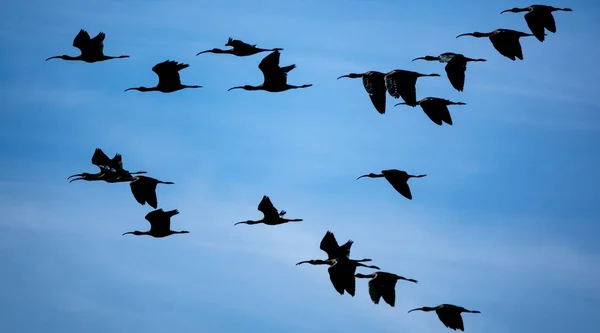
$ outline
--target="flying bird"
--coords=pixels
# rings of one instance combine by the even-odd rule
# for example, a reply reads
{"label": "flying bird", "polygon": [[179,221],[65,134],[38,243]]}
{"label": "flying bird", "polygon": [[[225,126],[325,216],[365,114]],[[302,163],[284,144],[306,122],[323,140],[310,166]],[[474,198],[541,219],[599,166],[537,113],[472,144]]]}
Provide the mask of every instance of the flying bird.
{"label": "flying bird", "polygon": [[227,54],[231,54],[239,57],[243,57],[253,55],[261,52],[270,51],[280,51],[284,48],[279,48],[267,49],[259,48],[255,45],[251,45],[244,42],[240,40],[229,38],[225,46],[230,46],[233,48],[224,50],[223,49],[215,48],[208,50],[203,51],[198,53],[197,56],[204,53]]}
{"label": "flying bird", "polygon": [[159,80],[157,85],[153,87],[134,87],[126,89],[125,92],[131,90],[137,90],[141,92],[158,91],[165,93],[169,93],[188,88],[203,88],[199,85],[185,85],[181,83],[179,71],[190,66],[187,64],[179,63],[175,61],[168,60],[155,65],[151,70],[157,74]]}
{"label": "flying bird", "polygon": [[534,35],[509,29],[497,29],[487,33],[477,32],[460,34],[456,38],[463,36],[472,36],[477,38],[488,37],[495,49],[502,55],[514,61],[517,59],[523,60],[523,54],[521,45],[519,39],[523,37],[533,36]]}
{"label": "flying bird", "polygon": [[418,178],[425,177],[425,174],[419,175],[411,175],[404,171],[399,170],[395,169],[389,169],[385,170],[382,170],[380,174],[371,173],[363,175],[358,177],[357,180],[364,177],[375,178],[384,178],[392,185],[394,189],[407,199],[412,200],[412,196],[410,188],[407,182],[410,178]]}
{"label": "flying bird", "polygon": [[137,202],[143,205],[146,203],[151,207],[156,209],[158,205],[157,200],[156,189],[158,184],[175,184],[172,182],[168,182],[157,180],[157,179],[145,176],[137,176],[133,177],[119,177],[115,179],[106,180],[109,182],[118,182],[129,181],[131,190],[132,193]]}
{"label": "flying bird", "polygon": [[73,42],[73,46],[81,50],[81,54],[75,57],[67,55],[55,56],[47,58],[46,61],[53,59],[60,59],[74,61],[82,61],[90,63],[120,58],[129,58],[129,55],[113,56],[108,56],[104,55],[103,50],[104,47],[103,42],[105,38],[105,33],[100,32],[93,38],[90,37],[87,31],[81,29],[74,39]]}
{"label": "flying bird", "polygon": [[328,259],[334,259],[338,258],[343,257],[349,258],[350,254],[351,247],[353,243],[352,239],[347,241],[347,242],[340,246],[337,241],[334,235],[331,231],[327,231],[325,235],[322,239],[320,243],[320,249],[328,254]]}
{"label": "flying bird", "polygon": [[[111,160],[100,148],[96,148],[92,157],[91,163],[99,167],[100,170],[97,174],[85,173],[76,174],[68,177],[67,179],[71,179],[70,182],[77,180],[96,181],[101,181],[116,180],[112,182],[117,182],[116,179],[120,177],[123,178],[127,178],[137,174],[145,174],[145,171],[140,171],[131,173],[123,168],[122,157],[120,154],[116,154]],[[128,180],[119,180],[123,182]],[[78,178],[72,178],[74,177],[80,177]]]}
{"label": "flying bird", "polygon": [[416,105],[410,105],[407,103],[399,103],[394,105],[408,105],[414,107],[419,104],[423,110],[428,117],[436,124],[441,126],[444,122],[451,126],[453,123],[450,112],[447,107],[449,105],[467,105],[463,102],[455,102],[445,99],[434,97],[427,97],[417,101]]}
{"label": "flying bird", "polygon": [[234,225],[241,224],[247,224],[251,225],[256,224],[263,223],[267,225],[277,225],[289,222],[297,222],[304,221],[301,219],[288,219],[283,217],[286,213],[285,209],[280,211],[279,213],[272,203],[268,196],[264,195],[261,201],[258,206],[258,210],[262,212],[264,216],[261,220],[253,221],[254,220],[249,220],[235,223]]}
{"label": "flying bird", "polygon": [[250,91],[258,90],[262,90],[270,92],[282,92],[290,89],[294,89],[311,87],[313,84],[306,84],[299,86],[291,85],[287,83],[287,74],[297,66],[294,64],[283,67],[279,67],[280,59],[280,54],[278,50],[275,50],[264,58],[262,60],[259,64],[258,67],[263,74],[264,79],[262,84],[255,86],[248,85],[232,87],[228,91],[235,89],[242,89]]}
{"label": "flying bird", "polygon": [[369,259],[355,260],[344,257],[340,257],[340,258],[324,260],[311,260],[298,262],[296,265],[307,263],[314,265],[329,265],[328,272],[332,283],[336,291],[341,295],[343,295],[345,291],[354,298],[355,292],[355,273],[357,267],[363,267],[375,269],[380,269],[380,267],[362,264],[362,262],[372,261]]}
{"label": "flying bird", "polygon": [[524,17],[528,26],[533,34],[540,42],[544,41],[546,36],[545,29],[553,33],[556,33],[556,27],[555,20],[552,13],[555,11],[567,11],[571,12],[572,8],[558,8],[546,5],[533,5],[523,8],[514,8],[502,11],[501,13],[510,12],[516,13],[521,12],[528,12]]}
{"label": "flying bird", "polygon": [[363,73],[352,73],[338,77],[338,80],[345,77],[350,78],[362,78],[363,85],[370,98],[373,105],[377,111],[381,114],[385,114],[386,101],[386,97],[385,74],[377,71],[368,71]]}
{"label": "flying bird", "polygon": [[153,211],[146,214],[145,219],[149,222],[151,226],[150,230],[146,231],[140,231],[136,230],[131,232],[126,232],[122,235],[131,234],[138,236],[141,235],[148,235],[156,238],[160,238],[168,236],[174,234],[182,234],[189,233],[189,231],[173,231],[170,229],[171,217],[180,213],[177,209],[164,212],[163,209],[158,209]]}
{"label": "flying bird", "polygon": [[369,294],[371,299],[374,304],[379,304],[381,297],[389,306],[394,307],[396,298],[395,287],[398,280],[403,280],[415,283],[417,283],[417,280],[407,278],[391,273],[379,271],[368,275],[359,273],[355,274],[355,277],[360,278],[370,278],[368,285]]}
{"label": "flying bird", "polygon": [[413,61],[421,59],[421,60],[432,61],[438,61],[442,63],[447,63],[445,69],[448,78],[452,86],[458,91],[463,91],[464,87],[465,79],[465,74],[467,66],[467,62],[484,62],[487,60],[482,58],[475,59],[466,57],[463,55],[450,52],[440,54],[439,56],[429,56],[419,57],[412,60]]}
{"label": "flying bird", "polygon": [[417,102],[416,97],[416,83],[418,78],[429,76],[439,77],[440,75],[435,73],[431,74],[423,74],[416,72],[404,70],[393,70],[385,75],[385,86],[389,94],[396,99],[401,98],[406,103],[410,105],[416,105]]}
{"label": "flying bird", "polygon": [[448,328],[455,330],[459,330],[464,331],[464,326],[462,318],[460,313],[481,313],[480,311],[474,310],[468,310],[462,307],[449,304],[442,304],[435,307],[425,307],[413,309],[407,312],[409,313],[413,311],[419,310],[427,312],[432,311],[436,311],[436,313],[441,322]]}

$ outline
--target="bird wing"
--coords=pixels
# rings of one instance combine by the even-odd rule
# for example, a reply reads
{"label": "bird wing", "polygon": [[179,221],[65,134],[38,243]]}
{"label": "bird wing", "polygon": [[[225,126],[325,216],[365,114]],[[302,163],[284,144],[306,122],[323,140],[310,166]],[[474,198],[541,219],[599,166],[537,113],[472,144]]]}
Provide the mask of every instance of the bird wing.
{"label": "bird wing", "polygon": [[76,36],[73,41],[73,46],[79,49],[83,55],[84,52],[89,52],[90,37],[87,31],[81,29],[79,33]]}
{"label": "bird wing", "polygon": [[385,114],[386,100],[386,87],[385,78],[383,73],[374,73],[372,72],[362,77],[363,84],[364,88],[368,93],[372,103],[376,110],[381,114]]}
{"label": "bird wing", "polygon": [[[538,40],[544,41],[545,37],[544,26],[545,28],[545,20],[547,20],[546,16],[552,17],[551,13],[546,13],[534,10],[524,15],[527,24],[531,31]],[[553,22],[553,17],[552,20]]]}
{"label": "bird wing", "polygon": [[262,59],[258,66],[258,68],[262,71],[264,80],[263,83],[265,86],[270,85],[276,86],[279,85],[285,85],[287,82],[287,73],[295,67],[295,65],[286,66],[283,70],[279,65],[280,61],[280,51],[274,51]]}
{"label": "bird wing", "polygon": [[463,91],[464,87],[465,79],[465,75],[467,64],[466,60],[465,60],[464,56],[459,56],[455,56],[446,64],[445,69],[449,80],[452,86],[458,91]]}
{"label": "bird wing", "polygon": [[116,169],[111,165],[114,164],[112,160],[99,148],[96,148],[93,155],[91,160],[92,164],[97,165],[95,166],[104,167],[102,166],[112,169]]}
{"label": "bird wing", "polygon": [[442,118],[440,110],[440,106],[438,103],[426,102],[422,102],[420,105],[426,115],[436,124],[441,126],[443,121]]}
{"label": "bird wing", "polygon": [[151,71],[155,72],[158,76],[159,80],[159,85],[163,84],[174,85],[181,85],[179,71],[188,67],[190,65],[167,60],[154,66]]}
{"label": "bird wing", "polygon": [[262,212],[264,215],[265,219],[278,217],[279,215],[277,210],[272,203],[269,197],[265,195],[262,199],[258,206],[258,210]]}
{"label": "bird wing", "polygon": [[155,231],[166,230],[170,229],[170,215],[167,214],[173,211],[165,212],[164,213],[163,209],[158,209],[153,211],[146,214],[145,218],[151,225],[151,229],[154,229]]}
{"label": "bird wing", "polygon": [[353,297],[355,293],[355,279],[354,275],[356,270],[356,266],[344,261],[337,261],[336,263],[329,267],[328,271],[330,276],[330,279],[337,292],[343,295],[345,291]]}
{"label": "bird wing", "polygon": [[130,182],[130,187],[133,195],[136,200],[142,205],[146,203],[153,208],[157,208],[157,202],[156,189],[157,183],[149,181],[143,176],[138,176],[136,180]]}
{"label": "bird wing", "polygon": [[371,299],[374,304],[379,304],[382,295],[381,294],[380,287],[381,289],[380,281],[378,277],[369,280],[368,285],[368,289],[369,295]]}
{"label": "bird wing", "polygon": [[497,33],[490,36],[489,38],[492,44],[497,51],[502,55],[507,57],[512,60],[515,60],[515,57],[521,59],[523,58],[522,49],[519,40],[519,36],[507,33]]}
{"label": "bird wing", "polygon": [[547,14],[543,16],[543,24],[546,29],[551,32],[555,33],[556,31],[556,25],[555,20],[552,13],[550,12],[547,13]]}
{"label": "bird wing", "polygon": [[406,104],[412,105],[416,103],[416,77],[407,76],[405,72],[393,71],[385,76],[385,86],[388,92],[392,97],[397,99],[401,97]]}
{"label": "bird wing", "polygon": [[464,331],[464,324],[461,316],[459,312],[454,311],[448,308],[443,308],[436,311],[438,317],[443,324],[448,328],[455,330],[459,330]]}
{"label": "bird wing", "polygon": [[384,176],[387,181],[392,185],[395,190],[405,197],[412,200],[412,196],[410,188],[405,179],[402,178],[398,175],[394,173],[384,173]]}
{"label": "bird wing", "polygon": [[90,40],[90,50],[92,50],[96,53],[100,55],[104,54],[103,53],[103,46],[104,48],[103,42],[105,38],[105,33],[101,32],[99,32],[95,37]]}
{"label": "bird wing", "polygon": [[347,242],[340,246],[339,251],[340,254],[347,258],[351,257],[350,256],[351,247],[353,243],[353,241],[352,240],[348,240]]}

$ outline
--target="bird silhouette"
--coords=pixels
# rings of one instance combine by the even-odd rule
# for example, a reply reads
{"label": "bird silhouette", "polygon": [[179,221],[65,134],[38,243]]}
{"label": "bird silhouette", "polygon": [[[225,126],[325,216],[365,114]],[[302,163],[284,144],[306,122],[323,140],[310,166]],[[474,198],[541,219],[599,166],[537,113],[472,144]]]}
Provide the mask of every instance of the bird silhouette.
{"label": "bird silhouette", "polygon": [[352,239],[347,241],[347,242],[340,246],[337,241],[334,235],[331,231],[327,231],[320,243],[320,249],[328,254],[328,259],[333,259],[341,257],[349,258],[350,254],[351,247],[353,243]]}
{"label": "bird silhouette", "polygon": [[299,86],[291,85],[287,83],[287,74],[297,66],[294,64],[283,67],[279,67],[280,59],[280,52],[277,49],[262,59],[258,66],[263,74],[264,79],[262,84],[255,86],[248,85],[232,87],[228,91],[235,89],[242,89],[250,91],[258,90],[262,90],[270,92],[282,92],[290,89],[294,89],[311,87],[313,84],[307,84]]}
{"label": "bird silhouette", "polygon": [[[120,177],[125,178],[132,177],[132,175],[145,174],[145,171],[131,172],[127,171],[123,167],[121,154],[116,154],[111,160],[100,148],[96,148],[92,157],[91,163],[99,167],[100,170],[97,174],[85,173],[76,174],[68,177],[67,179],[71,179],[70,182],[77,180],[96,181],[102,181],[115,180],[112,182],[118,182],[116,179]],[[118,180],[121,181],[128,181],[126,180]],[[80,177],[78,178],[72,178],[74,177]]]}
{"label": "bird silhouette", "polygon": [[431,74],[423,74],[416,72],[404,70],[393,70],[385,75],[385,86],[389,94],[396,99],[401,98],[406,103],[410,105],[416,105],[417,102],[416,97],[416,83],[418,78],[429,76],[439,77],[440,75],[435,73]]}
{"label": "bird silhouette", "polygon": [[417,280],[407,278],[391,273],[379,271],[368,275],[359,273],[355,274],[355,278],[370,278],[368,285],[369,294],[371,299],[374,304],[379,304],[379,302],[382,297],[385,302],[392,307],[394,307],[396,298],[395,287],[398,280],[403,280],[415,283],[417,283]]}
{"label": "bird silhouette", "polygon": [[141,235],[148,235],[157,238],[162,238],[174,234],[182,234],[189,233],[189,231],[174,231],[170,229],[171,217],[180,213],[177,209],[164,212],[163,209],[157,209],[146,214],[145,219],[149,222],[151,226],[150,230],[146,231],[140,231],[136,230],[131,232],[126,232],[122,235],[131,234],[138,236]]}
{"label": "bird silhouette", "polygon": [[175,184],[172,182],[168,182],[157,180],[157,179],[145,176],[136,176],[132,177],[119,177],[115,179],[110,179],[106,182],[118,182],[129,181],[131,190],[132,193],[137,202],[143,205],[146,203],[151,207],[156,209],[158,205],[157,199],[156,190],[158,184]]}
{"label": "bird silhouette", "polygon": [[129,58],[129,55],[113,56],[108,56],[104,55],[103,50],[104,47],[103,42],[105,38],[105,33],[100,32],[93,38],[90,37],[87,31],[81,29],[74,39],[73,42],[73,46],[81,50],[81,54],[75,57],[67,55],[54,56],[46,59],[46,61],[53,59],[60,59],[72,61],[83,61],[89,63],[91,63],[120,58]]}
{"label": "bird silhouette", "polygon": [[421,59],[421,60],[432,61],[438,61],[442,63],[447,63],[445,69],[448,78],[452,86],[458,91],[463,91],[465,82],[465,74],[467,66],[467,62],[484,62],[487,60],[482,58],[475,59],[466,57],[463,55],[450,52],[446,52],[437,56],[429,56],[419,57],[412,60],[413,61]]}
{"label": "bird silhouette", "polygon": [[488,37],[495,49],[502,55],[514,61],[517,59],[523,60],[523,54],[521,45],[519,39],[523,37],[533,36],[534,35],[509,29],[497,29],[493,31],[485,33],[480,32],[466,33],[458,35],[456,38],[463,36],[472,36],[477,38]]}
{"label": "bird silhouette", "polygon": [[155,65],[151,70],[157,74],[159,80],[157,85],[153,87],[144,87],[142,86],[125,89],[125,92],[131,90],[137,90],[141,92],[158,91],[165,93],[169,93],[188,88],[202,88],[202,86],[196,85],[184,85],[181,83],[179,71],[190,66],[187,64],[179,63],[175,61],[168,60]]}
{"label": "bird silhouette", "polygon": [[425,311],[425,312],[436,311],[436,313],[441,322],[448,328],[455,330],[459,330],[464,331],[464,326],[462,318],[460,313],[481,313],[480,311],[474,310],[468,310],[462,307],[449,304],[442,304],[435,307],[423,307],[410,310],[408,313],[418,310]]}
{"label": "bird silhouette", "polygon": [[296,265],[300,265],[306,263],[313,265],[329,265],[328,272],[332,283],[336,291],[341,295],[343,295],[345,291],[354,298],[355,292],[355,274],[357,267],[363,267],[375,269],[380,269],[379,267],[372,265],[366,265],[361,263],[371,261],[371,259],[356,260],[343,257],[325,260],[311,260],[298,262]]}
{"label": "bird silhouette", "polygon": [[261,220],[254,221],[252,220],[243,221],[235,223],[234,225],[241,224],[248,224],[250,225],[262,223],[268,225],[277,225],[289,222],[297,222],[304,221],[301,219],[288,219],[283,217],[286,213],[286,211],[282,209],[280,213],[273,205],[269,197],[264,195],[258,206],[258,210],[262,212],[264,216]]}
{"label": "bird silhouette", "polygon": [[255,45],[251,45],[244,42],[240,40],[229,38],[225,46],[230,46],[233,48],[224,50],[223,49],[215,48],[197,53],[196,57],[197,56],[204,53],[227,54],[231,54],[239,57],[243,57],[253,55],[261,52],[270,51],[282,51],[284,48],[279,48],[267,49],[259,48]]}
{"label": "bird silhouette", "polygon": [[352,73],[338,77],[338,80],[345,77],[350,78],[362,78],[363,85],[370,98],[373,105],[377,111],[381,114],[385,114],[386,102],[386,97],[385,74],[377,71],[368,71],[363,73]]}
{"label": "bird silhouette", "polygon": [[411,175],[404,171],[399,170],[395,169],[389,169],[385,170],[382,170],[380,174],[371,173],[363,175],[358,177],[357,180],[364,177],[375,178],[384,178],[392,185],[395,190],[406,198],[412,201],[412,194],[409,186],[407,182],[409,178],[418,178],[425,177],[425,174],[419,175]]}
{"label": "bird silhouette", "polygon": [[427,97],[417,101],[416,105],[410,105],[407,103],[399,103],[394,105],[408,105],[414,107],[419,104],[423,110],[428,117],[432,121],[436,124],[441,126],[444,122],[451,126],[453,123],[450,112],[447,107],[449,105],[467,105],[463,102],[455,102],[448,100],[440,98],[434,97]]}
{"label": "bird silhouette", "polygon": [[555,20],[552,13],[555,11],[572,11],[572,8],[558,8],[546,5],[531,5],[524,8],[514,8],[502,11],[501,14],[507,12],[519,13],[520,12],[528,12],[524,17],[528,26],[533,34],[540,42],[544,41],[546,36],[545,29],[553,33],[556,33],[556,27]]}

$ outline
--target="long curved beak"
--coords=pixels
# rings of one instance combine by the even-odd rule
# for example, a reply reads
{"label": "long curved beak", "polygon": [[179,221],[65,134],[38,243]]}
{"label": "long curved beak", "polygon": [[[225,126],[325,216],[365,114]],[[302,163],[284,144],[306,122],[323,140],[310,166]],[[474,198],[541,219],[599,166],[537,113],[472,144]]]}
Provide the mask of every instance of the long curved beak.
{"label": "long curved beak", "polygon": [[73,177],[82,176],[81,172],[80,174],[77,174],[69,176],[67,179],[69,179]]}
{"label": "long curved beak", "polygon": [[126,232],[121,235],[123,236],[127,234],[133,234],[133,232]]}
{"label": "long curved beak", "polygon": [[234,226],[240,224],[247,224],[247,222],[245,221],[240,222],[234,223]]}
{"label": "long curved beak", "polygon": [[356,181],[357,180],[361,178],[366,177],[369,175],[367,174],[363,175],[362,175],[358,177],[357,177]]}
{"label": "long curved beak", "polygon": [[419,60],[423,60],[426,58],[424,57],[417,57],[419,58],[415,58],[411,61]]}
{"label": "long curved beak", "polygon": [[196,56],[200,55],[201,54],[210,52],[213,50],[204,50],[206,51],[202,51],[196,54]]}
{"label": "long curved beak", "polygon": [[422,310],[422,308],[416,308],[414,309],[413,309],[407,312],[408,313],[413,312],[411,311]]}
{"label": "long curved beak", "polygon": [[242,86],[235,86],[237,87],[233,87],[229,89],[227,90],[230,91],[234,89],[241,89],[244,87]]}
{"label": "long curved beak", "polygon": [[129,89],[125,89],[124,92],[131,90],[137,90],[137,88],[127,88]]}
{"label": "long curved beak", "polygon": [[59,57],[61,56],[52,56],[54,57],[50,57],[45,60],[47,61],[51,59],[61,58]]}
{"label": "long curved beak", "polygon": [[404,105],[409,105],[407,103],[403,102],[399,103],[398,103],[393,106]]}
{"label": "long curved beak", "polygon": [[299,265],[302,264],[307,263],[310,261],[302,261],[297,263],[294,265]]}
{"label": "long curved beak", "polygon": [[509,9],[507,10],[505,10],[499,13],[501,14],[506,12],[510,12],[512,10]]}
{"label": "long curved beak", "polygon": [[462,36],[471,36],[474,34],[470,33],[463,33],[465,34],[461,34],[457,36],[455,37],[458,38]]}
{"label": "long curved beak", "polygon": [[343,75],[337,78],[339,81],[340,78],[349,77],[349,75]]}

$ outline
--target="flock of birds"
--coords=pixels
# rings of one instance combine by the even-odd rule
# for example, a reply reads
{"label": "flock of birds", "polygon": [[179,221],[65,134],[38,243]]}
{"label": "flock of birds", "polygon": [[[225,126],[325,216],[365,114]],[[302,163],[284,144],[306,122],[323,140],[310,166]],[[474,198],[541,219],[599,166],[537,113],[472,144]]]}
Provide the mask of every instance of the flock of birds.
{"label": "flock of birds", "polygon": [[[327,259],[302,261],[295,264],[327,265],[331,282],[336,291],[342,295],[346,292],[354,297],[355,292],[355,278],[367,278],[369,295],[373,303],[379,304],[381,298],[390,306],[395,307],[395,287],[398,279],[416,283],[415,279],[410,279],[388,272],[378,271],[368,275],[355,272],[358,267],[381,269],[377,266],[362,264],[372,259],[350,259],[350,251],[353,241],[349,240],[340,246],[332,232],[328,231],[320,242],[320,249],[327,254]],[[91,160],[100,170],[97,174],[83,173],[70,176],[69,180],[104,181],[110,183],[129,182],[132,194],[136,201],[142,205],[147,204],[155,209],[144,217],[150,224],[150,230],[127,232],[123,234],[146,235],[158,238],[189,232],[170,230],[170,219],[179,213],[177,209],[166,211],[159,209],[156,191],[158,184],[175,184],[142,175],[145,171],[131,172],[123,168],[122,155],[116,153],[111,160],[100,148],[96,148]],[[416,99],[416,82],[419,77],[441,75],[437,74],[425,74],[404,70],[393,70],[387,73],[372,71],[344,75],[339,77],[362,78],[364,87],[368,93],[375,109],[381,114],[385,114],[386,92],[396,99],[401,98],[404,102],[395,105],[420,106],[429,118],[438,125],[445,123],[452,125],[452,119],[446,106],[466,104],[435,97]],[[513,8],[501,12],[527,12],[524,17],[532,33],[528,33],[507,29],[497,29],[489,33],[473,32],[456,36],[488,37],[496,50],[502,55],[512,60],[523,59],[523,52],[519,41],[521,37],[534,36],[541,42],[545,41],[546,31],[557,32],[552,12],[557,11],[573,11],[569,8],[559,8],[543,5],[532,5],[524,8]],[[258,53],[271,51],[258,65],[263,75],[263,83],[257,86],[245,85],[228,89],[263,90],[270,92],[277,92],[313,86],[311,84],[291,85],[287,83],[287,74],[295,68],[294,64],[283,67],[279,66],[281,48],[264,49],[230,38],[226,44],[232,48],[223,50],[215,48],[197,53],[231,54],[239,57],[250,56]],[[156,65],[151,69],[158,75],[158,84],[153,87],[138,87],[126,89],[144,92],[155,91],[170,93],[186,88],[202,88],[198,85],[185,85],[181,83],[179,72],[190,65],[168,60]],[[105,34],[101,32],[92,39],[85,30],[80,30],[73,42],[73,46],[81,50],[81,55],[74,57],[66,55],[51,57],[47,59],[79,60],[91,63],[130,56],[107,56],[102,52]],[[463,91],[467,62],[482,62],[487,60],[469,58],[461,54],[448,52],[435,56],[413,58],[446,63],[445,69],[451,85],[458,91]],[[441,304],[434,307],[422,307],[410,310],[435,311],[440,321],[449,329],[465,331],[461,313],[481,313],[451,304]],[[290,222],[301,222],[303,219],[287,219],[285,210],[277,211],[269,197],[264,195],[257,208],[263,215],[262,219],[242,221],[234,224],[256,224],[277,225]],[[357,177],[385,178],[397,192],[411,201],[412,195],[407,181],[411,178],[419,178],[427,175],[412,175],[400,170],[389,169]]]}

